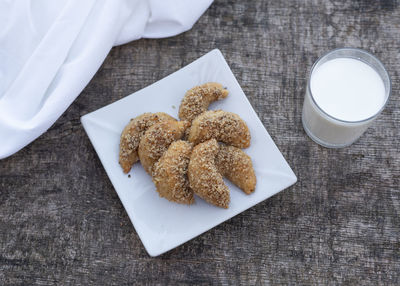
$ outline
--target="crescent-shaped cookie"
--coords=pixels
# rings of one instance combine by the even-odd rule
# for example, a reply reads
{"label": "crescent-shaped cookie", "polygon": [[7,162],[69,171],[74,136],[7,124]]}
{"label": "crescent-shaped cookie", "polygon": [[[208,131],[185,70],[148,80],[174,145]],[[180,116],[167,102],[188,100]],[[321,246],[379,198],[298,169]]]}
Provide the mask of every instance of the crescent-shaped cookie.
{"label": "crescent-shaped cookie", "polygon": [[220,110],[211,110],[203,113],[193,120],[189,133],[188,140],[196,145],[201,142],[214,138],[218,141],[240,148],[246,148],[250,146],[250,133],[246,123],[237,114]]}
{"label": "crescent-shaped cookie", "polygon": [[194,147],[191,156],[188,169],[188,175],[190,187],[194,192],[196,194],[208,202],[216,206],[224,208],[228,208],[230,200],[230,193],[228,188],[225,184],[222,176],[219,172],[215,164],[215,158],[219,150],[219,145],[215,139],[211,139],[211,140],[201,143]]}
{"label": "crescent-shaped cookie", "polygon": [[146,130],[154,124],[163,121],[175,121],[177,120],[167,114],[162,112],[156,113],[145,113],[134,118],[130,120],[130,121],[123,130],[120,139],[119,162],[125,174],[129,172],[133,164],[139,160],[138,152],[138,148],[141,138],[144,134]]}
{"label": "crescent-shaped cookie", "polygon": [[199,86],[196,86],[187,91],[184,97],[181,102],[179,110],[179,119],[191,122],[199,115],[207,110],[210,104],[215,101],[228,97],[228,90],[223,87],[220,83],[210,82]]}
{"label": "crescent-shaped cookie", "polygon": [[193,191],[190,189],[187,174],[190,157],[192,150],[192,144],[185,141],[180,140],[172,143],[171,144],[168,149],[154,165],[152,179],[160,196],[177,203],[186,204],[193,204],[194,200]]}
{"label": "crescent-shaped cookie", "polygon": [[256,182],[256,178],[251,159],[246,153],[237,147],[224,145],[220,145],[220,149],[216,156],[215,162],[218,169],[221,175],[225,177],[237,186],[243,191],[247,194],[251,194],[255,190]]}
{"label": "crescent-shaped cookie", "polygon": [[143,167],[149,175],[152,175],[154,165],[168,148],[171,143],[182,138],[189,123],[186,121],[162,121],[151,126],[145,133],[142,137],[139,144],[138,152],[141,163]]}

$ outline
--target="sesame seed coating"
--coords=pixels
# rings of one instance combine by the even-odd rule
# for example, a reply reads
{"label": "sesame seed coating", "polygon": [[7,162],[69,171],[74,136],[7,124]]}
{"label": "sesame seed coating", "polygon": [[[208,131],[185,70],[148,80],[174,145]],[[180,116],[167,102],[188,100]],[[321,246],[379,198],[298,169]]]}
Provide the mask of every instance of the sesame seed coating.
{"label": "sesame seed coating", "polygon": [[165,198],[171,201],[183,204],[193,204],[194,200],[193,191],[190,189],[187,174],[190,157],[192,150],[192,144],[186,141],[178,140],[171,144],[168,149],[154,166],[153,171],[153,181],[160,196]]}
{"label": "sesame seed coating", "polygon": [[254,192],[256,185],[256,178],[251,158],[241,149],[249,147],[251,138],[249,129],[245,121],[237,114],[221,110],[207,110],[212,102],[226,98],[229,91],[217,82],[209,82],[195,87],[187,91],[181,102],[178,113],[180,122],[164,112],[152,113],[145,113],[130,120],[122,132],[120,140],[119,163],[125,173],[129,172],[133,164],[140,160],[144,169],[152,178],[159,196],[173,202],[190,205],[195,202],[194,193],[209,203],[222,208],[228,208],[230,203],[230,190],[224,182],[224,176],[241,189],[247,194]]}
{"label": "sesame seed coating", "polygon": [[216,156],[215,162],[218,169],[221,174],[237,186],[247,194],[251,194],[255,190],[256,182],[256,178],[251,159],[244,151],[238,148],[233,146],[229,146],[221,144],[219,151]]}
{"label": "sesame seed coating", "polygon": [[145,113],[134,118],[127,124],[123,130],[120,139],[119,158],[119,162],[125,174],[129,172],[133,164],[139,160],[138,152],[138,148],[141,138],[144,134],[146,130],[154,124],[163,121],[170,120],[175,121],[177,120],[167,114],[162,112],[156,113]]}
{"label": "sesame seed coating", "polygon": [[214,138],[218,141],[240,148],[246,148],[250,146],[250,140],[251,138],[249,130],[246,123],[237,114],[220,110],[211,110],[203,113],[193,120],[190,130],[188,140],[196,145],[197,144],[208,140]]}
{"label": "sesame seed coating", "polygon": [[208,202],[216,206],[224,208],[228,208],[230,200],[230,193],[228,188],[225,184],[222,177],[215,164],[215,158],[219,150],[219,145],[215,139],[211,139],[211,140],[201,143],[194,147],[191,156],[188,169],[188,177],[190,186],[194,192],[196,194]]}
{"label": "sesame seed coating", "polygon": [[220,83],[210,82],[199,86],[196,86],[187,91],[184,97],[181,102],[179,110],[179,119],[191,122],[199,115],[208,109],[209,105],[213,102],[228,97],[228,92]]}
{"label": "sesame seed coating", "polygon": [[177,140],[181,139],[185,131],[189,124],[187,121],[162,121],[151,126],[145,133],[140,140],[138,152],[141,163],[143,167],[149,175],[152,175],[154,165],[168,148],[171,143]]}

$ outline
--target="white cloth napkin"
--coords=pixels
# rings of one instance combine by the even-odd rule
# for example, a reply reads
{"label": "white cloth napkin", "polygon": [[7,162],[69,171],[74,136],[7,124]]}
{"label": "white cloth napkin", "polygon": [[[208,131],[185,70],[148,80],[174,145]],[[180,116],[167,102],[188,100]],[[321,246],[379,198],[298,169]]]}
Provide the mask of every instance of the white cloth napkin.
{"label": "white cloth napkin", "polygon": [[172,36],[188,30],[211,4],[213,0],[0,0],[0,159],[13,154],[34,140],[48,129],[67,108],[85,87],[98,69],[113,46],[123,44],[142,37],[155,38]]}

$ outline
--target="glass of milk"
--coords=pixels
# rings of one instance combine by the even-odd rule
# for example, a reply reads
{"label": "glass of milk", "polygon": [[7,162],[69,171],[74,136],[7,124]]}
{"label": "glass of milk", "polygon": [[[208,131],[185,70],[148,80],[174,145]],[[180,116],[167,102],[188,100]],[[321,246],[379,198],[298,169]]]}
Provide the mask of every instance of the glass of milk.
{"label": "glass of milk", "polygon": [[352,48],[341,48],[329,52],[317,60],[310,71],[303,108],[302,119],[303,126],[309,137],[322,146],[333,148],[338,148],[349,146],[359,138],[384,108],[389,98],[391,91],[391,83],[389,75],[381,62],[373,55],[363,50]]}

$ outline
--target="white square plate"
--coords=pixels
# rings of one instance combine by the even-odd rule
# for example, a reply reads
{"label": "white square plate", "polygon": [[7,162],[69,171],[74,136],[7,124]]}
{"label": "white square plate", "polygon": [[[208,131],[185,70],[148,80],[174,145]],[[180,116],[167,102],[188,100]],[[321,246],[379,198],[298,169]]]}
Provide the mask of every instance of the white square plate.
{"label": "white square plate", "polygon": [[[266,199],[295,183],[297,178],[274,143],[256,114],[234,76],[220,51],[215,49],[185,67],[157,82],[118,101],[86,115],[81,118],[82,123],[111,181],[148,253],[152,256],[156,256],[180,245]],[[230,182],[226,182],[231,191],[231,201],[229,209],[222,209],[209,204],[197,197],[194,205],[189,206],[173,203],[159,197],[151,180],[138,162],[130,171],[131,177],[123,173],[118,161],[120,134],[124,127],[130,119],[145,112],[165,112],[177,118],[178,109],[185,92],[192,87],[211,81],[219,82],[228,88],[229,94],[226,99],[212,104],[210,109],[222,109],[239,114],[247,123],[252,136],[251,145],[245,152],[251,156],[257,179],[256,191],[250,195],[246,195]]]}

